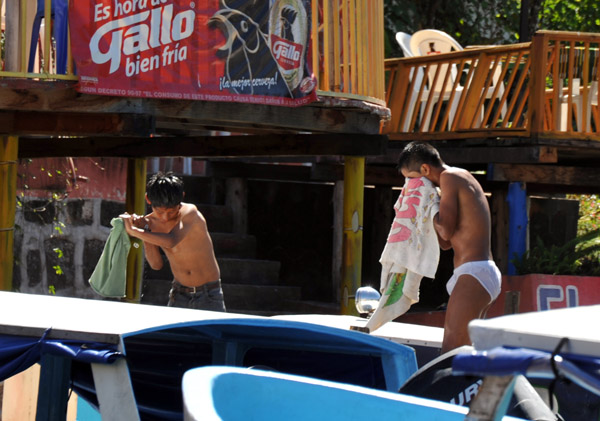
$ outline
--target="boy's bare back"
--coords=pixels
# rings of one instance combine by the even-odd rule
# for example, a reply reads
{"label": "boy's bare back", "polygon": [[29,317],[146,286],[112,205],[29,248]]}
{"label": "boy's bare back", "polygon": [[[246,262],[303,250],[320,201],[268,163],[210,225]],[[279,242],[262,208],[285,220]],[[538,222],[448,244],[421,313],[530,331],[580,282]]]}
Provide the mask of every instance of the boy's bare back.
{"label": "boy's bare back", "polygon": [[449,239],[454,251],[454,268],[466,262],[487,260],[491,260],[491,226],[489,205],[480,185],[470,172],[460,168],[446,166],[440,175],[440,187],[441,193],[440,214],[456,218],[455,229]]}

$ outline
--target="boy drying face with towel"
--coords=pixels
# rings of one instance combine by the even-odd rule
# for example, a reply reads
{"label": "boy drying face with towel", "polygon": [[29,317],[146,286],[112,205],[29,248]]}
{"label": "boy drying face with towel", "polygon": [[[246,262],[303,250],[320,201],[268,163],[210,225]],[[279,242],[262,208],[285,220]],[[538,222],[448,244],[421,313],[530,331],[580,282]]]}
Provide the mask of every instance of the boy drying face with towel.
{"label": "boy drying face with towel", "polygon": [[160,253],[160,248],[164,251],[169,261],[174,278],[168,304],[169,306],[217,311],[226,311],[220,281],[220,270],[214,253],[212,241],[208,231],[206,221],[195,205],[182,202],[184,193],[182,180],[172,174],[159,172],[150,178],[147,185],[146,201],[152,208],[152,212],[145,216],[141,216],[125,214],[121,215],[127,232],[131,236],[141,239],[144,243],[145,256],[152,269],[159,270],[163,267],[163,259]]}
{"label": "boy drying face with towel", "polygon": [[452,248],[454,252],[454,272],[447,284],[447,289],[450,296],[446,312],[442,353],[463,345],[471,345],[467,327],[471,320],[484,317],[486,310],[499,294],[501,285],[501,275],[493,260],[491,249],[491,220],[489,207],[482,188],[475,178],[466,170],[446,165],[442,160],[437,150],[428,144],[419,142],[410,142],[400,154],[398,167],[405,178],[425,177],[441,189],[439,212],[434,218],[434,224],[442,250]]}

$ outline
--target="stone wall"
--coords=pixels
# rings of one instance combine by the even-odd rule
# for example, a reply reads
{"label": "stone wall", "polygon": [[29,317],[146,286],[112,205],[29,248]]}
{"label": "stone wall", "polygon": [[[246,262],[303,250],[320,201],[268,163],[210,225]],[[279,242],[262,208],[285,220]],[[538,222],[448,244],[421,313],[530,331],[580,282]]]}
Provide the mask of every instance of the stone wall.
{"label": "stone wall", "polygon": [[57,201],[51,201],[24,197],[17,208],[15,226],[13,289],[19,292],[41,294],[55,294],[61,296],[88,298],[102,298],[90,288],[88,281],[102,252],[111,228],[110,220],[125,211],[125,203],[105,200],[99,198],[85,199],[68,199]]}

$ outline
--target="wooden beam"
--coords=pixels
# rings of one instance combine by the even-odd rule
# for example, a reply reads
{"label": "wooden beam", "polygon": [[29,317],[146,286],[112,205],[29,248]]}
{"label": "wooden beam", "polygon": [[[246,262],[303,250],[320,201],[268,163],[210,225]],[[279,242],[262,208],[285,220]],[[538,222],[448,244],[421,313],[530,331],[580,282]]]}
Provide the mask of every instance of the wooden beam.
{"label": "wooden beam", "polygon": [[77,136],[90,135],[149,136],[154,133],[154,119],[149,116],[130,114],[103,114],[81,113],[47,113],[23,111],[0,111],[0,134],[29,135],[51,135],[56,134]]}
{"label": "wooden beam", "polygon": [[[381,166],[367,165],[365,169],[365,185],[376,185],[397,186],[401,187],[404,183],[404,179],[402,176],[394,166]],[[344,166],[337,164],[322,164],[318,163],[312,165],[311,179],[315,181],[332,181],[343,180],[344,176]]]}
{"label": "wooden beam", "polygon": [[529,146],[527,147],[501,147],[449,148],[439,148],[440,155],[445,162],[452,164],[495,163],[556,163],[558,160],[558,153],[556,148],[543,146]]}
{"label": "wooden beam", "polygon": [[176,156],[199,157],[239,157],[262,156],[309,156],[332,155],[363,156],[385,154],[387,143],[387,135],[332,134],[271,134],[258,136],[205,136],[183,137],[93,137],[69,138],[22,138],[19,158],[58,157],[68,156],[73,157],[161,157]]}
{"label": "wooden beam", "polygon": [[547,165],[525,165],[503,164],[494,164],[491,168],[488,178],[494,181],[520,182],[546,184],[577,186],[591,186],[600,188],[600,183],[599,172],[597,168],[581,167],[574,167]]}
{"label": "wooden beam", "polygon": [[352,133],[375,134],[379,133],[381,122],[390,116],[387,108],[359,101],[320,97],[318,102],[299,107],[287,107],[244,103],[174,100],[122,97],[82,94],[75,90],[75,82],[67,81],[5,80],[0,81],[0,110],[10,110],[48,112],[87,112],[95,114],[104,113],[146,114],[157,118],[174,118],[198,125],[227,128],[229,125],[234,128],[245,127],[266,128],[273,132],[284,130],[304,131],[328,133]]}
{"label": "wooden beam", "polygon": [[544,130],[544,108],[548,52],[548,36],[537,32],[533,37],[530,57],[531,63],[531,78],[529,83],[531,92],[530,97],[528,111],[528,115],[530,131],[533,138],[537,138]]}
{"label": "wooden beam", "polygon": [[[486,146],[488,145],[474,146],[440,145],[432,143],[440,153],[442,158],[446,163],[454,165],[461,164],[515,163],[531,164],[536,163],[554,163],[558,162],[559,152],[557,148],[548,146]],[[396,163],[402,148],[389,148],[384,158],[386,162]]]}
{"label": "wooden beam", "polygon": [[259,179],[271,180],[294,181],[311,181],[311,167],[300,165],[286,165],[239,162],[228,162],[210,161],[206,172],[206,176],[218,178],[236,178]]}

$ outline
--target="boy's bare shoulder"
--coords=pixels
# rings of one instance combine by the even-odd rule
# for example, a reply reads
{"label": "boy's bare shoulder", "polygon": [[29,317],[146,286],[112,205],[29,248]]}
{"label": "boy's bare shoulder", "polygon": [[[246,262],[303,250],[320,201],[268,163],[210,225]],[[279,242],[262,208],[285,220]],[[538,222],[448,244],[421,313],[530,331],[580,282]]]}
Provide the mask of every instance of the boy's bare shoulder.
{"label": "boy's bare shoulder", "polygon": [[446,177],[446,181],[455,183],[468,182],[473,179],[472,174],[467,170],[462,168],[456,167],[449,167],[442,173],[442,177]]}
{"label": "boy's bare shoulder", "polygon": [[205,219],[203,215],[198,209],[196,205],[188,203],[181,203],[182,207],[182,217],[183,217],[191,221],[205,221]]}

